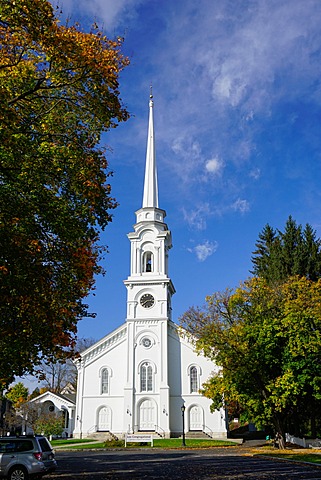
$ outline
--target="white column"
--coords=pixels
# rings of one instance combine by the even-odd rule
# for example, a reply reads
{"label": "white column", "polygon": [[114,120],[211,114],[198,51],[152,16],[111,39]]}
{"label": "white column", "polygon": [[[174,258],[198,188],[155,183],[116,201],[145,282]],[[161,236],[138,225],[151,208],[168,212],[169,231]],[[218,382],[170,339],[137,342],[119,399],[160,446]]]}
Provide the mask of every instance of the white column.
{"label": "white column", "polygon": [[134,426],[134,418],[135,420],[134,411],[135,407],[134,402],[134,376],[135,370],[134,366],[135,364],[134,329],[134,322],[127,322],[127,353],[126,376],[126,383],[124,389],[124,396],[123,429],[123,433],[129,432],[128,430],[132,431]]}
{"label": "white column", "polygon": [[168,326],[167,321],[162,321],[160,325],[160,356],[161,354],[160,363],[160,427],[164,430],[166,435],[168,436],[170,435],[169,424],[169,397],[168,374]]}

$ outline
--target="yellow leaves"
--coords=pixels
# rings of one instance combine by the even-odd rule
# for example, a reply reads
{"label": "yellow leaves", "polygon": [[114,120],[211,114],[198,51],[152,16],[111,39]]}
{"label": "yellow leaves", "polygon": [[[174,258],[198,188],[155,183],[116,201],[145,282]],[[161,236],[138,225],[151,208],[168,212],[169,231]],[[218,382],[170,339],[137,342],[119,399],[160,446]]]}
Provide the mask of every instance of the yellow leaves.
{"label": "yellow leaves", "polygon": [[285,410],[296,403],[298,396],[303,395],[302,385],[298,382],[297,375],[290,369],[286,369],[282,374],[277,377],[272,381],[266,385],[266,389],[269,393],[268,397],[265,400],[265,404],[270,406],[271,409],[276,411],[281,412]]}
{"label": "yellow leaves", "polygon": [[9,273],[8,268],[2,265],[1,267],[0,265],[0,273],[4,274],[8,274]]}
{"label": "yellow leaves", "polygon": [[31,240],[29,244],[29,249],[35,254],[40,252],[42,248],[40,242],[37,240]]}

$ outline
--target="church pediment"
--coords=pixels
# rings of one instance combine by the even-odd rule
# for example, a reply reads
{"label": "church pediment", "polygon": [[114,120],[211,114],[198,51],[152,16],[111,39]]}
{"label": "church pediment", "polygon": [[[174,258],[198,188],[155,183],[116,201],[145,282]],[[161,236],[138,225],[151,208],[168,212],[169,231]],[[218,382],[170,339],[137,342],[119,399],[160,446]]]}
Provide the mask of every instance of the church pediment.
{"label": "church pediment", "polygon": [[99,358],[111,349],[114,348],[121,343],[126,340],[127,332],[127,325],[123,324],[122,326],[115,330],[93,345],[80,354],[81,360],[76,362],[76,364],[84,366]]}

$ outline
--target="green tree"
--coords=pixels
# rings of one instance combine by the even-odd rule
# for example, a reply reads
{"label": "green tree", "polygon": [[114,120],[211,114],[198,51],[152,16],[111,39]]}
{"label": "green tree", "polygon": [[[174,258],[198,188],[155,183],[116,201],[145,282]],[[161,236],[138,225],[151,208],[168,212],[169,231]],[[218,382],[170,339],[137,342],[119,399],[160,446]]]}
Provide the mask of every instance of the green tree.
{"label": "green tree", "polygon": [[283,232],[279,230],[274,230],[270,225],[266,225],[263,229],[256,244],[256,249],[253,253],[252,259],[253,267],[252,273],[256,276],[262,277],[271,282],[281,282],[294,275],[304,276],[314,281],[321,277],[321,240],[317,238],[316,233],[308,223],[303,230],[302,225],[297,225],[290,215],[287,221]]}
{"label": "green tree", "polygon": [[181,319],[181,324],[195,339],[196,348],[218,365],[219,369],[203,386],[204,394],[213,400],[213,409],[218,408],[225,402],[238,402],[244,409],[244,415],[247,420],[255,422],[258,426],[272,425],[281,438],[280,446],[284,446],[284,435],[286,431],[293,433],[305,433],[306,423],[311,407],[315,412],[320,410],[321,404],[321,280],[314,282],[304,277],[292,277],[282,284],[271,284],[262,278],[251,278],[237,289],[215,294],[207,298],[207,305],[203,308],[190,308]]}
{"label": "green tree", "polygon": [[26,403],[29,393],[29,392],[28,388],[24,386],[22,382],[19,382],[10,388],[6,394],[6,396],[12,403],[15,409],[19,408],[25,401]]}
{"label": "green tree", "polygon": [[64,429],[63,418],[62,414],[46,413],[48,414],[42,413],[35,421],[33,427],[35,434],[42,434],[48,437],[52,435],[57,435],[57,436],[61,435]]}
{"label": "green tree", "polygon": [[78,26],[63,26],[55,16],[52,6],[48,0],[2,0],[0,4],[0,208],[0,299],[0,390],[12,382],[14,377],[33,372],[42,360],[62,359],[71,354],[79,319],[90,314],[84,300],[94,285],[94,276],[102,271],[98,262],[104,250],[99,241],[99,234],[112,219],[112,211],[117,204],[111,193],[106,152],[101,145],[101,133],[128,119],[128,113],[121,103],[118,88],[119,73],[129,62],[121,53],[122,39],[110,40],[95,28],[89,33],[82,32]]}

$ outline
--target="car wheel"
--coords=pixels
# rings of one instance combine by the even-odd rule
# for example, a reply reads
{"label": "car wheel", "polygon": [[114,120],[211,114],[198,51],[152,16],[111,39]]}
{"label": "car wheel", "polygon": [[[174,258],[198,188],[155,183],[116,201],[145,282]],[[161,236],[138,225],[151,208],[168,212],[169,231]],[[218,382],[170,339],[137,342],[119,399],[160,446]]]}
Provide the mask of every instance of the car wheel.
{"label": "car wheel", "polygon": [[28,474],[25,468],[24,467],[16,466],[10,472],[8,478],[10,480],[27,480],[28,478]]}

